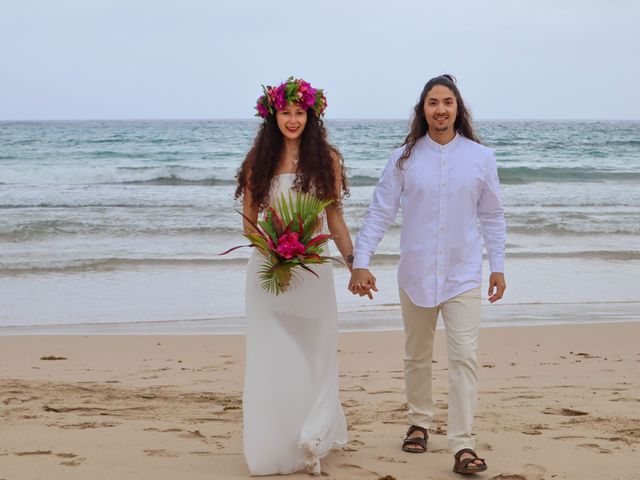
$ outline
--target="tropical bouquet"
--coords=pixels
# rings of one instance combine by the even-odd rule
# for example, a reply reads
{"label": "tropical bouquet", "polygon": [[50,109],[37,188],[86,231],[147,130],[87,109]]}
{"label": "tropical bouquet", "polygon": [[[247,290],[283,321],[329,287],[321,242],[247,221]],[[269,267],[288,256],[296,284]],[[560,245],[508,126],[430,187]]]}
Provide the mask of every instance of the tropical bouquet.
{"label": "tropical bouquet", "polygon": [[319,277],[308,265],[321,264],[334,259],[328,256],[323,256],[323,246],[333,237],[328,234],[316,234],[320,229],[322,220],[320,214],[334,200],[321,200],[309,193],[298,193],[294,195],[289,191],[288,200],[283,193],[280,199],[272,206],[265,210],[263,218],[257,225],[245,215],[240,213],[253,226],[254,232],[242,234],[252,243],[235,247],[221,254],[223,255],[242,247],[255,247],[266,257],[266,261],[262,264],[258,273],[262,289],[277,295],[287,291],[292,280],[298,274],[300,269]]}

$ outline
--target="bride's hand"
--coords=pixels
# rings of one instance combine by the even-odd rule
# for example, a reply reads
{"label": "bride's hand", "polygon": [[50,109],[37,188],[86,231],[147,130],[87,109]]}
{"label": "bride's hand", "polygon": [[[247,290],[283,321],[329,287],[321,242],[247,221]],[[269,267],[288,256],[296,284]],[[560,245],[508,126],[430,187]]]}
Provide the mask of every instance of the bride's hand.
{"label": "bride's hand", "polygon": [[371,299],[373,299],[373,295],[370,290],[377,292],[376,279],[368,269],[353,269],[348,288],[354,295],[357,294],[361,296],[367,296]]}

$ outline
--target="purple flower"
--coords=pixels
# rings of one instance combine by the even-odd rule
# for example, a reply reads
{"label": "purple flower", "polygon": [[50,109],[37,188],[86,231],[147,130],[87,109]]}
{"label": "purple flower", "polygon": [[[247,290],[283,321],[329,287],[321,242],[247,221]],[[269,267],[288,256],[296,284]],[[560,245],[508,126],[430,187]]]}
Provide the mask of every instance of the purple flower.
{"label": "purple flower", "polygon": [[265,106],[263,102],[265,97],[261,97],[256,106],[256,110],[258,111],[259,116],[260,116],[264,118],[268,117],[269,111]]}

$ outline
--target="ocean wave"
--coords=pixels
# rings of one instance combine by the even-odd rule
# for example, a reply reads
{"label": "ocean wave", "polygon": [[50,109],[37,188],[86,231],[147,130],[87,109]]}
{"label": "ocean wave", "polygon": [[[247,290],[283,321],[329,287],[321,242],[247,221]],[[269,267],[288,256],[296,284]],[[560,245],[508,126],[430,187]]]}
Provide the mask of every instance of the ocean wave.
{"label": "ocean wave", "polygon": [[377,185],[380,176],[371,177],[373,176],[359,175],[353,175],[348,178],[349,184],[351,186],[373,186]]}
{"label": "ocean wave", "polygon": [[133,180],[110,183],[118,183],[128,185],[145,185],[168,186],[209,186],[236,185],[236,179],[225,179],[214,177],[210,177],[199,179],[191,179],[185,178],[175,175],[168,175],[145,180]]}
{"label": "ocean wave", "polygon": [[46,208],[58,209],[101,208],[116,208],[139,209],[146,209],[181,208],[196,208],[199,206],[193,203],[173,204],[172,203],[160,204],[141,203],[136,199],[129,203],[106,202],[94,203],[80,200],[76,203],[41,202],[29,204],[25,203],[16,203],[4,205],[0,204],[0,209],[4,209],[8,210],[15,209]]}
{"label": "ocean wave", "polygon": [[155,152],[151,153],[119,151],[105,150],[97,151],[91,152],[91,156],[98,158],[119,158],[136,159],[155,158],[156,154]]}
{"label": "ocean wave", "polygon": [[[173,163],[166,165],[136,166],[111,166],[103,165],[95,168],[84,166],[49,167],[42,165],[32,169],[23,167],[3,169],[0,180],[3,184],[48,184],[89,185],[93,184],[116,185],[197,186],[216,186],[235,185],[237,166],[231,164],[217,167],[190,165],[182,165]],[[503,166],[498,169],[502,184],[524,184],[536,182],[549,182],[553,183],[610,181],[623,182],[640,182],[640,171],[607,170],[582,167],[519,167]],[[352,187],[364,187],[375,186],[378,182],[380,174],[379,169],[371,167],[349,168],[348,180]]]}
{"label": "ocean wave", "polygon": [[548,258],[561,259],[595,259],[613,261],[619,261],[640,260],[640,251],[630,250],[626,251],[604,250],[596,250],[592,251],[580,251],[558,252],[515,252],[511,253],[507,251],[506,255],[509,260],[509,258],[528,259]]}
{"label": "ocean wave", "polygon": [[143,266],[156,267],[184,266],[243,265],[247,263],[247,258],[239,258],[199,258],[189,259],[167,258],[114,258],[86,259],[46,263],[33,262],[33,263],[12,264],[0,266],[0,275],[14,275],[56,273],[79,273],[97,271],[108,271],[120,269],[127,267],[139,267]]}
{"label": "ocean wave", "polygon": [[173,162],[168,165],[157,165],[145,166],[133,165],[129,166],[107,165],[92,166],[88,165],[38,165],[31,167],[20,165],[14,168],[3,168],[0,172],[0,182],[16,185],[148,185],[204,185],[208,186],[226,185],[235,183],[236,166],[229,165],[221,166],[180,165]]}
{"label": "ocean wave", "polygon": [[[622,251],[610,250],[583,250],[559,252],[549,251],[541,251],[535,252],[527,251],[511,252],[507,249],[506,256],[510,259],[541,259],[545,258],[562,259],[595,259],[613,261],[619,261],[640,260],[640,251],[634,250],[626,250]],[[400,254],[375,254],[372,259],[372,266],[379,265],[397,264],[400,258]],[[486,253],[482,255],[486,261],[488,258]]]}
{"label": "ocean wave", "polygon": [[7,242],[13,242],[30,241],[55,238],[81,236],[97,239],[101,237],[133,238],[143,236],[178,237],[188,235],[210,236],[212,239],[221,236],[240,235],[241,224],[239,220],[232,226],[218,225],[214,226],[188,225],[176,225],[170,226],[150,224],[129,224],[125,225],[103,224],[95,224],[62,220],[44,220],[30,224],[18,226],[4,231],[0,230],[0,241]]}
{"label": "ocean wave", "polygon": [[[209,267],[213,269],[235,267],[243,267],[247,262],[247,257],[223,257],[217,256],[212,258],[124,258],[120,257],[91,259],[78,259],[54,262],[39,261],[0,265],[0,275],[9,276],[18,276],[27,275],[101,272],[144,267],[154,268],[181,267]],[[640,261],[640,251],[634,250],[617,251],[613,250],[585,250],[583,251],[549,252],[507,252],[507,260],[564,259],[598,260],[611,261]],[[400,255],[392,253],[374,255],[371,262],[372,271],[381,266],[394,266],[399,263]],[[340,266],[336,262],[336,268],[345,268]],[[488,260],[485,253],[484,259]]]}
{"label": "ocean wave", "polygon": [[571,224],[563,223],[556,223],[544,224],[544,219],[537,223],[532,221],[525,225],[508,225],[508,233],[517,233],[531,235],[549,235],[553,236],[574,235],[636,235],[640,233],[640,224],[635,223],[619,224],[598,224],[591,222],[587,222]]}
{"label": "ocean wave", "polygon": [[581,167],[542,167],[538,168],[524,167],[502,167],[498,169],[501,183],[510,184],[540,182],[587,182],[610,181],[631,181],[636,182],[640,181],[640,171],[617,171],[596,169]]}

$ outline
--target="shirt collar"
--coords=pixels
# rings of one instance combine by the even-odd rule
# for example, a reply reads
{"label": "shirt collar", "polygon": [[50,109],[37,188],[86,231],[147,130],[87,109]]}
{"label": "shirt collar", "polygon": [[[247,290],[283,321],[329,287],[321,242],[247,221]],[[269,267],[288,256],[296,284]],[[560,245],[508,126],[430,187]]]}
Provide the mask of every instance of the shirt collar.
{"label": "shirt collar", "polygon": [[427,144],[434,148],[438,150],[445,150],[453,146],[458,140],[460,136],[457,132],[452,140],[446,144],[443,145],[435,141],[430,137],[428,131],[425,136]]}

